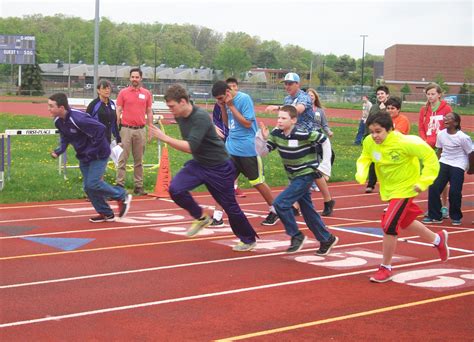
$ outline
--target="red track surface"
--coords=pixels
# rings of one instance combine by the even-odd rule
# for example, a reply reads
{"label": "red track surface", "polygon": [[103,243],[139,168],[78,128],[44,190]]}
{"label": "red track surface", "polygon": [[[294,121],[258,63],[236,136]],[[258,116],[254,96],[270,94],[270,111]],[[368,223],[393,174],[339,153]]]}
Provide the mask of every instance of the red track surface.
{"label": "red track surface", "polygon": [[[418,237],[409,237],[411,243],[399,242],[394,272],[400,277],[412,271],[421,278],[373,285],[368,280],[380,261],[381,237],[375,234],[384,205],[377,194],[364,194],[362,186],[351,183],[331,184],[330,189],[337,202],[333,217],[323,219],[340,241],[328,257],[318,259],[314,255],[317,244],[300,217],[300,228],[311,239],[300,252],[290,255],[283,253],[289,242],[280,223],[271,227],[259,226],[268,208],[260,196],[250,189],[246,191],[247,197],[238,199],[261,238],[255,251],[243,253],[233,252],[230,247],[235,239],[227,227],[210,230],[192,239],[182,236],[191,218],[167,199],[135,198],[124,222],[93,224],[86,220],[94,213],[88,202],[79,201],[5,205],[0,207],[1,317],[1,341],[103,340],[206,341],[241,336],[258,341],[323,340],[472,340],[474,334],[472,318],[474,314],[473,225],[474,177],[470,176],[465,182],[463,226],[452,227],[449,220],[432,229],[448,229],[451,258],[447,263],[440,263],[435,248],[417,244]],[[93,239],[88,243],[70,252],[26,239],[38,238]],[[201,205],[212,205],[212,199],[206,194],[196,194]],[[322,207],[321,194],[313,193],[316,208]],[[426,193],[417,202],[426,208]],[[360,227],[359,231],[342,231],[352,227]],[[421,273],[435,268],[433,275]]]}

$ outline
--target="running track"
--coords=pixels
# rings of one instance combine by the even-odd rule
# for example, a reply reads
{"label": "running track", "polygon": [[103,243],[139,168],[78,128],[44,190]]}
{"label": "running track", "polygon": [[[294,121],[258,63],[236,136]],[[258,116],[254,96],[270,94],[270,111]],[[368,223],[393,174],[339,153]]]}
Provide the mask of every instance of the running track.
{"label": "running track", "polygon": [[[474,313],[473,224],[474,176],[466,179],[463,202],[464,225],[452,227],[449,220],[433,229],[448,229],[451,259],[441,264],[435,249],[420,242],[418,238],[404,236],[397,249],[395,267],[396,281],[384,284],[372,284],[368,280],[380,261],[381,243],[379,220],[384,207],[377,193],[365,194],[362,186],[352,183],[332,183],[330,187],[337,204],[333,216],[324,221],[341,240],[328,257],[315,257],[314,252],[318,246],[299,217],[301,230],[311,239],[299,253],[288,255],[284,253],[289,242],[280,223],[270,228],[258,225],[268,210],[260,196],[250,190],[239,201],[261,237],[255,252],[235,253],[229,247],[236,242],[228,227],[207,230],[193,239],[183,236],[191,218],[168,199],[135,198],[128,216],[121,222],[93,224],[86,220],[94,213],[89,203],[82,201],[53,202],[4,205],[0,207],[0,241],[1,285],[0,339],[4,341],[99,340],[188,341],[234,340],[245,339],[258,341],[363,340],[418,340],[469,341],[474,337],[473,322]],[[202,193],[196,196],[203,206],[213,205],[210,196]],[[312,193],[317,209],[322,207],[321,194]],[[426,192],[417,200],[421,207],[426,208]]]}

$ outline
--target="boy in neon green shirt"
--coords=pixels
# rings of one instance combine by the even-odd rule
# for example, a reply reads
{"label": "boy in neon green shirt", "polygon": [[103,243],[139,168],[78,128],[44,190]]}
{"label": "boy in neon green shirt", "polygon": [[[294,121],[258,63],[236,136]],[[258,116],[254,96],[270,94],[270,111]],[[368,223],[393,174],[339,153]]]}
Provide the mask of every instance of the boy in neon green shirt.
{"label": "boy in neon green shirt", "polygon": [[[435,153],[421,138],[402,134],[393,130],[393,123],[389,114],[384,111],[369,117],[366,123],[371,134],[364,140],[362,154],[357,161],[357,172],[355,176],[357,181],[362,184],[366,181],[370,163],[374,163],[377,177],[380,183],[380,193],[382,201],[389,201],[389,206],[382,219],[382,227],[384,232],[383,243],[383,262],[376,273],[369,279],[374,282],[386,282],[392,279],[391,261],[396,247],[398,232],[402,229],[413,235],[418,235],[424,240],[435,245],[443,262],[449,258],[449,250],[447,245],[448,235],[445,230],[435,234],[415,218],[424,212],[412,201],[419,193],[426,190],[435,180],[439,171],[439,163]],[[420,160],[424,168],[420,171]]]}

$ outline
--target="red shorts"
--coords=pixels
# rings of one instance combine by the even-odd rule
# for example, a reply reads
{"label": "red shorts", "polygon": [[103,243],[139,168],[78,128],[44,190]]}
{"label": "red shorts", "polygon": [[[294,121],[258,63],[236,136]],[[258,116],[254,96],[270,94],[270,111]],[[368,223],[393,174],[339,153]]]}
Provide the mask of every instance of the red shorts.
{"label": "red shorts", "polygon": [[417,216],[424,212],[413,202],[413,198],[406,198],[402,199],[393,199],[389,201],[389,205],[386,212],[382,216],[382,228],[386,235],[398,235],[399,230],[400,228],[404,229],[408,226],[415,220]]}

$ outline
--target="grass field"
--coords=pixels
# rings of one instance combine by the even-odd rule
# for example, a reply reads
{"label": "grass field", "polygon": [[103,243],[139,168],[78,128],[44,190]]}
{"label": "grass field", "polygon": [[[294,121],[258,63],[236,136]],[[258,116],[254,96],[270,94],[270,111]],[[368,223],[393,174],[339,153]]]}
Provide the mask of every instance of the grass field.
{"label": "grass field", "polygon": [[[3,190],[0,194],[0,203],[28,202],[79,198],[83,197],[80,171],[76,168],[68,169],[68,179],[64,180],[58,173],[58,161],[51,158],[49,154],[58,145],[58,136],[11,136],[11,143],[12,162],[11,171],[11,179],[7,181]],[[355,134],[356,127],[333,127],[334,135],[332,142],[336,157],[331,181],[343,181],[352,180],[355,172],[355,162],[360,152],[360,147],[352,145]],[[0,114],[0,133],[6,129],[23,128],[54,128],[52,119],[28,116],[5,114]],[[287,184],[287,178],[282,166],[279,154],[275,152],[264,158],[266,179],[270,186],[281,186]],[[185,161],[192,156],[169,148],[171,170],[173,175],[179,170]],[[157,141],[151,141],[147,146],[144,160],[145,164],[157,164]],[[145,168],[144,182],[146,191],[153,191],[157,174],[157,168]],[[111,184],[115,184],[115,172],[114,168],[108,168],[105,178]],[[70,165],[78,165],[73,149],[68,147],[68,160]],[[168,134],[175,137],[179,137],[177,125],[165,126]],[[133,190],[133,173],[131,169],[127,174],[126,187]],[[242,176],[238,183],[244,188],[251,187]],[[204,187],[196,190],[204,190]]]}

